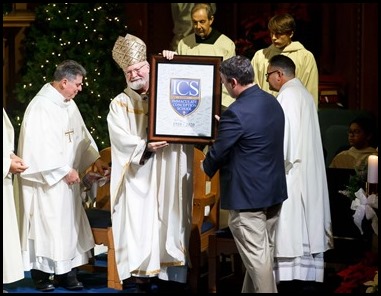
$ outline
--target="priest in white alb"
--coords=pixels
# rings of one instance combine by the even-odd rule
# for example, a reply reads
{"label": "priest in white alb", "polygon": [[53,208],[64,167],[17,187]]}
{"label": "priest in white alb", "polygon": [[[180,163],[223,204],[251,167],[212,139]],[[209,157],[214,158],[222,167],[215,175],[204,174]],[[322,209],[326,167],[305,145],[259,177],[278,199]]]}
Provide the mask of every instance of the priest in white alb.
{"label": "priest in white alb", "polygon": [[[58,65],[54,73],[52,82],[46,83],[28,105],[24,115],[20,133],[18,153],[30,167],[20,175],[20,192],[22,197],[23,211],[21,229],[22,248],[24,258],[25,270],[31,270],[31,275],[37,290],[42,291],[53,291],[57,285],[70,290],[78,290],[83,289],[83,284],[76,279],[76,267],[86,264],[91,255],[90,251],[95,246],[89,222],[82,204],[80,193],[80,174],[94,162],[99,171],[103,172],[109,166],[99,159],[98,149],[84,122],[79,110],[74,100],[75,96],[82,90],[86,70],[75,61],[67,60]],[[54,273],[54,283],[49,280]]]}

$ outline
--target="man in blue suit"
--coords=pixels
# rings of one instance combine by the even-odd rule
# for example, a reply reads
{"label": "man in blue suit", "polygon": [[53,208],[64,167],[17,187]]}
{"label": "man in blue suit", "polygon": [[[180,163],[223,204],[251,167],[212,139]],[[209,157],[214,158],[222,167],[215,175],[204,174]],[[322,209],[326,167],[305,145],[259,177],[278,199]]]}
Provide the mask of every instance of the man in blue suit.
{"label": "man in blue suit", "polygon": [[242,56],[235,56],[221,62],[220,75],[223,83],[232,98],[236,99],[222,115],[219,124],[218,135],[201,166],[210,178],[220,169],[221,191],[221,208],[229,210],[229,226],[246,269],[242,290],[243,293],[273,293],[277,292],[276,282],[273,275],[273,264],[274,238],[280,211],[282,204],[287,198],[287,193],[283,151],[285,117],[281,106],[273,95],[267,93],[254,84],[254,73],[250,60]]}

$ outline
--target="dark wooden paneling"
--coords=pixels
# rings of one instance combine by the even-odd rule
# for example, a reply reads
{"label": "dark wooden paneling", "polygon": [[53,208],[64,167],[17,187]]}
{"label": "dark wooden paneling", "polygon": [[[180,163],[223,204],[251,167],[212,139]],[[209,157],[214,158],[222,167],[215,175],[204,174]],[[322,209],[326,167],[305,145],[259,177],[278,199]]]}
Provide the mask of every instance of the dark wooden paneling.
{"label": "dark wooden paneling", "polygon": [[[378,118],[378,3],[348,3],[344,4],[332,3],[313,4],[303,3],[278,3],[274,4],[264,3],[217,3],[217,9],[214,27],[234,40],[243,35],[242,21],[252,16],[258,18],[269,16],[282,9],[292,9],[288,12],[294,15],[303,14],[303,9],[308,12],[311,23],[307,26],[297,22],[297,32],[294,37],[314,53],[320,73],[327,79],[330,75],[335,79],[342,81],[343,91],[348,108],[355,109],[364,109],[372,113]],[[173,25],[170,3],[153,4],[145,3],[126,3],[126,9],[128,32],[137,36],[146,42],[148,54],[160,52],[164,49],[168,49],[173,35],[172,31]]]}

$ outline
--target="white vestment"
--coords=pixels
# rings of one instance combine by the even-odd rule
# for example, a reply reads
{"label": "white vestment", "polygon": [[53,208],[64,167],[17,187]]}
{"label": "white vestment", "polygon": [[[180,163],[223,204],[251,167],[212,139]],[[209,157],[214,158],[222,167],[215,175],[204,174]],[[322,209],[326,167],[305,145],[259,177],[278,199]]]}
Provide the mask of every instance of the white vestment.
{"label": "white vestment", "polygon": [[302,84],[299,79],[295,78],[285,83],[279,91],[277,98],[283,108],[286,120],[285,125],[284,150],[288,198],[283,204],[276,233],[275,248],[275,256],[277,280],[305,280],[322,282],[324,273],[323,252],[333,247],[333,240],[327,183],[323,151],[316,108],[312,96]]}
{"label": "white vestment", "polygon": [[3,107],[3,284],[14,282],[24,278],[24,272],[20,242],[19,232],[12,181],[12,174],[8,171],[10,170],[11,160],[10,156],[14,153],[14,129]]}
{"label": "white vestment", "polygon": [[185,282],[188,260],[188,243],[190,234],[192,202],[192,173],[193,145],[172,144],[160,151],[152,154],[144,163],[141,162],[147,143],[148,109],[148,100],[143,100],[139,94],[128,88],[111,102],[110,111],[107,118],[111,144],[112,159],[111,182],[110,186],[111,194],[112,222],[118,272],[121,280],[134,276],[141,276],[145,277],[156,276],[162,279]]}
{"label": "white vestment", "polygon": [[27,107],[21,128],[19,142],[19,155],[30,167],[20,175],[20,181],[24,214],[22,218],[22,246],[24,258],[25,270],[36,269],[49,273],[61,274],[69,272],[73,268],[87,263],[90,255],[90,250],[95,246],[90,226],[80,196],[80,187],[78,183],[70,186],[63,179],[72,168],[81,173],[93,163],[99,156],[97,147],[85,124],[77,106],[73,100],[66,102],[64,97],[48,82],[41,89]]}
{"label": "white vestment", "polygon": [[[197,43],[196,40],[195,34],[193,33],[184,38],[178,43],[177,52],[180,55],[210,56],[221,57],[225,60],[235,55],[235,45],[233,41],[225,35],[221,34],[219,38],[212,44],[206,43]],[[222,95],[221,102],[224,107],[228,107],[231,103],[235,101],[229,94],[226,89],[224,85],[222,85]]]}

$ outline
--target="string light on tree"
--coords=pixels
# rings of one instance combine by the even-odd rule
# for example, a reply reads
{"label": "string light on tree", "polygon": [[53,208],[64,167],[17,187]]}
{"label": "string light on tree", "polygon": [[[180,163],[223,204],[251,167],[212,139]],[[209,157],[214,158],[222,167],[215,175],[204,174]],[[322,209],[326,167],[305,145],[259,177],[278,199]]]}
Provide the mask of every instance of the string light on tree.
{"label": "string light on tree", "polygon": [[[59,63],[66,59],[72,59],[81,63],[87,69],[87,76],[84,82],[84,88],[75,100],[87,125],[92,127],[91,131],[100,149],[109,146],[107,119],[108,107],[111,99],[125,87],[125,77],[112,59],[111,50],[117,37],[127,33],[124,4],[110,3],[50,3],[38,5],[35,10],[35,21],[25,34],[25,64],[21,70],[22,76],[20,82],[16,87],[15,101],[21,106],[13,111],[12,116],[14,125],[19,127],[27,104],[39,90],[41,86],[52,78],[54,70]],[[14,132],[19,133],[16,127]]]}

